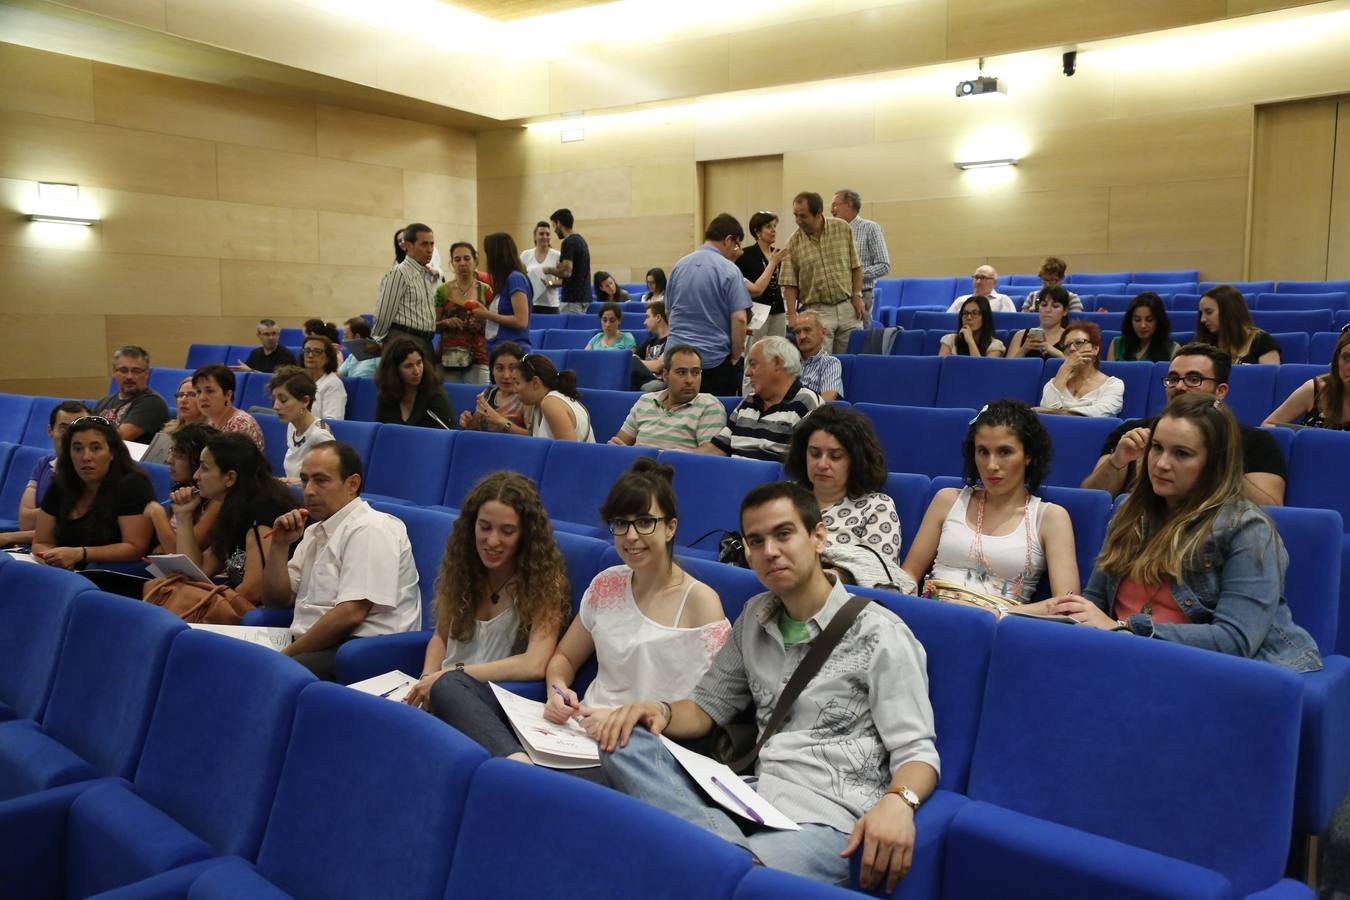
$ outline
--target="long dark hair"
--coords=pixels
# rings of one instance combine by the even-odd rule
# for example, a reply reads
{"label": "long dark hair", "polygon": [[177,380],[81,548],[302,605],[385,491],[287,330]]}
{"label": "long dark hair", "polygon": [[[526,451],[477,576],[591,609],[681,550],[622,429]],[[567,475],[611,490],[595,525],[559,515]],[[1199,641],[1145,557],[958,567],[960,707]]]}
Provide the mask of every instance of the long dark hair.
{"label": "long dark hair", "polygon": [[1053,443],[1047,430],[1035,412],[1022,401],[1013,399],[1000,399],[987,404],[970,423],[962,445],[964,477],[965,484],[975,485],[980,479],[975,457],[975,437],[979,427],[1004,427],[1015,434],[1022,446],[1025,460],[1024,482],[1028,491],[1035,494],[1049,469],[1053,454]]}
{"label": "long dark hair", "polygon": [[181,426],[170,435],[171,449],[184,456],[188,466],[189,477],[187,481],[174,483],[175,488],[189,486],[192,482],[192,478],[200,464],[200,453],[207,443],[218,431],[210,426],[198,424],[187,424]]}
{"label": "long dark hair", "polygon": [[[513,238],[506,232],[495,232],[484,238],[484,253],[490,278],[498,296],[507,296],[509,275],[513,272],[526,273],[526,269],[520,258]],[[527,279],[526,293],[533,295]]]}
{"label": "long dark hair", "polygon": [[581,394],[577,386],[576,373],[569,369],[558,371],[550,358],[541,354],[533,353],[522,357],[520,361],[521,376],[526,382],[537,376],[549,391],[557,391],[574,400],[581,400]]}
{"label": "long dark hair", "polygon": [[987,297],[978,295],[974,295],[965,300],[957,310],[957,321],[955,331],[954,350],[961,355],[972,355],[965,338],[961,333],[963,322],[962,314],[966,305],[972,302],[976,303],[982,316],[982,325],[980,329],[974,332],[975,341],[981,355],[987,354],[988,348],[995,335],[995,329],[993,313]]}
{"label": "long dark hair", "polygon": [[72,511],[83,495],[85,487],[70,459],[71,445],[74,435],[90,431],[97,431],[104,436],[112,456],[108,471],[101,483],[86,517],[113,519],[117,488],[129,473],[149,481],[145,471],[133,461],[114,424],[99,416],[83,416],[71,424],[63,437],[53,477],[54,483],[59,486],[58,524],[68,520]]}
{"label": "long dark hair", "polygon": [[421,383],[417,387],[417,398],[423,399],[435,390],[436,370],[425,352],[421,343],[412,337],[398,337],[388,343],[382,353],[375,374],[377,390],[380,397],[386,404],[397,405],[402,401],[404,386],[399,370],[402,362],[414,352],[420,355],[424,364],[424,371]]}
{"label": "long dark hair", "polygon": [[1127,361],[1134,361],[1140,349],[1140,340],[1133,327],[1133,316],[1136,310],[1141,307],[1147,308],[1155,319],[1155,331],[1148,345],[1145,358],[1151,361],[1168,361],[1171,357],[1170,321],[1161,297],[1156,292],[1144,292],[1139,294],[1131,301],[1124,314],[1121,325],[1121,345],[1123,358]]}
{"label": "long dark hair", "polygon": [[210,451],[216,467],[222,472],[236,472],[236,481],[221,501],[220,511],[205,540],[219,562],[223,562],[235,548],[238,537],[256,523],[253,519],[254,512],[265,504],[281,511],[296,509],[297,503],[291,492],[276,479],[266,458],[251,439],[241,433],[218,433],[207,441],[204,449]]}
{"label": "long dark hair", "polygon": [[1210,298],[1216,305],[1219,317],[1219,333],[1210,332],[1204,325],[1202,317],[1197,310],[1195,340],[1212,344],[1229,353],[1237,362],[1241,351],[1250,345],[1250,337],[1258,330],[1254,324],[1244,297],[1240,291],[1231,285],[1224,284],[1213,287],[1204,294],[1201,299]]}

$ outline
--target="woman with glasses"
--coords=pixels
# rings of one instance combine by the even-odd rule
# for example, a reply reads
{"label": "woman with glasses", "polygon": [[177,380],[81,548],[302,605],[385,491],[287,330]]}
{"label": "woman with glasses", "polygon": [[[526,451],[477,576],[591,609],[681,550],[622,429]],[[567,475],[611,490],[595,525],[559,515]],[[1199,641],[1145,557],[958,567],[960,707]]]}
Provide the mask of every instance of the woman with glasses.
{"label": "woman with glasses", "polygon": [[[171,447],[167,460],[173,489],[193,487],[195,474],[199,467],[201,454],[208,440],[220,432],[205,425],[190,424],[177,428],[170,437]],[[150,519],[154,528],[160,553],[177,553],[177,522],[170,514],[166,504],[157,501],[146,506],[145,513]],[[219,511],[219,503],[204,499],[193,512],[192,518],[195,540],[199,545],[205,541]]]}
{"label": "woman with glasses", "polygon": [[1279,364],[1281,360],[1281,348],[1270,334],[1254,325],[1244,297],[1240,291],[1230,285],[1220,285],[1210,289],[1200,298],[1194,340],[1215,345],[1232,357],[1234,364]]}
{"label": "woman with glasses", "polygon": [[1114,376],[1107,376],[1099,370],[1101,331],[1093,322],[1079,322],[1070,326],[1063,338],[1064,355],[1063,363],[1050,381],[1045,385],[1038,411],[1084,416],[1117,416],[1123,407],[1124,381]]}
{"label": "woman with glasses", "polygon": [[1036,311],[1040,319],[1039,327],[1020,330],[1011,335],[1007,358],[1036,358],[1047,359],[1064,357],[1064,338],[1069,321],[1069,292],[1061,286],[1042,290]]}
{"label": "woman with glasses", "polygon": [[313,410],[317,417],[324,420],[344,420],[348,395],[345,386],[336,373],[339,365],[337,357],[337,345],[324,335],[314,335],[305,338],[302,347],[302,358],[304,370],[315,383],[317,392],[314,399]]}
{"label": "woman with glasses", "polygon": [[1122,317],[1121,334],[1111,341],[1106,357],[1108,361],[1169,361],[1180,346],[1170,337],[1170,321],[1161,297],[1153,292],[1142,292],[1132,300]]}
{"label": "woman with glasses", "polygon": [[571,370],[558,371],[550,358],[539,354],[528,354],[519,363],[521,381],[520,392],[523,401],[531,407],[529,432],[532,436],[589,443],[596,443],[589,413],[581,401],[581,395],[576,386],[576,374]]}
{"label": "woman with glasses", "polygon": [[386,424],[401,424],[419,427],[453,429],[456,424],[452,406],[443,386],[434,375],[434,369],[425,358],[422,342],[409,337],[397,337],[388,343],[383,352],[375,377],[377,389],[376,421]]}
{"label": "woman with glasses", "polygon": [[497,344],[490,357],[493,385],[476,397],[476,409],[460,412],[460,426],[466,429],[528,435],[527,409],[519,393],[520,379],[520,361],[525,354],[520,347],[512,342]]}
{"label": "woman with glasses", "polygon": [[248,413],[233,406],[236,382],[234,373],[225,365],[214,364],[200,367],[192,375],[193,384],[198,393],[197,402],[206,423],[218,431],[243,433],[252,440],[261,450],[265,448],[264,437],[255,419]]}
{"label": "woman with glasses", "polygon": [[667,279],[665,271],[658,267],[653,267],[647,271],[645,278],[647,290],[641,298],[642,302],[649,304],[659,302],[664,302]]}
{"label": "woman with glasses", "polygon": [[286,423],[286,451],[283,463],[284,472],[279,475],[286,484],[300,484],[300,469],[305,456],[312,447],[335,439],[323,420],[314,414],[313,409],[318,388],[313,379],[305,372],[295,367],[281,367],[273,375],[267,384],[273,408],[281,422]]}
{"label": "woman with glasses", "polygon": [[987,297],[973,296],[963,303],[958,313],[957,330],[942,337],[940,342],[939,357],[955,354],[982,357],[1003,357],[1006,350],[1004,344],[995,335],[994,316]]}
{"label": "woman with glasses", "polygon": [[114,424],[99,416],[84,416],[71,423],[63,436],[52,483],[39,506],[32,549],[35,558],[49,565],[72,569],[94,563],[137,562],[149,551],[154,529],[144,512],[148,504],[155,502],[154,490],[145,472],[132,460]]}
{"label": "woman with glasses", "polygon": [[198,395],[190,377],[186,377],[179,383],[174,396],[176,407],[176,417],[168,421],[149,443],[140,461],[163,464],[169,462],[172,444],[170,438],[172,434],[182,426],[190,424],[203,424],[205,420],[199,408],[197,400]]}
{"label": "woman with glasses", "polygon": [[1328,372],[1305,382],[1290,395],[1262,424],[1266,426],[1295,423],[1303,426],[1339,430],[1350,430],[1350,329],[1341,334],[1334,348]]}

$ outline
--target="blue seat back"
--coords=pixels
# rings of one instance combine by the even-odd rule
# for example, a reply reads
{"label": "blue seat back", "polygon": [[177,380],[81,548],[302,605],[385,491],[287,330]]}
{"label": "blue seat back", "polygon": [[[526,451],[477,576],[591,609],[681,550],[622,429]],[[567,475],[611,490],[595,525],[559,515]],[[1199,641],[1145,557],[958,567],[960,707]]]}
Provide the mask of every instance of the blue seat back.
{"label": "blue seat back", "polygon": [[944,332],[939,329],[932,329],[925,331],[917,331],[911,333],[924,336],[920,351],[923,356],[935,356],[940,352],[942,339],[948,332]]}
{"label": "blue seat back", "polygon": [[[1134,295],[1124,294],[1095,293],[1091,295],[1083,295],[1082,299],[1085,309],[1092,310],[1104,309],[1110,313],[1123,314],[1134,299]],[[1119,317],[1115,325],[1119,326]]]}
{"label": "blue seat back", "polygon": [[[465,411],[475,411],[477,397],[489,389],[492,385],[447,382],[443,385],[457,418],[459,414]],[[458,420],[454,424],[458,427]]]}
{"label": "blue seat back", "polygon": [[29,446],[51,448],[51,440],[48,434],[48,424],[50,420],[52,409],[63,400],[58,397],[35,396],[27,409],[27,414],[19,442]]}
{"label": "blue seat back", "polygon": [[1272,337],[1280,347],[1280,364],[1304,364],[1308,363],[1308,355],[1312,336],[1304,332],[1284,332],[1272,334]]}
{"label": "blue seat back", "polygon": [[226,350],[225,357],[225,364],[232,366],[245,362],[254,349],[257,349],[260,345],[255,343],[246,345],[229,345]]}
{"label": "blue seat back", "polygon": [[1337,511],[1344,521],[1350,521],[1350,467],[1344,463],[1350,456],[1350,432],[1335,431],[1320,429],[1302,429],[1295,434],[1293,445],[1293,452],[1289,459],[1289,478],[1285,500],[1287,506],[1329,509]]}
{"label": "blue seat back", "polygon": [[303,328],[295,327],[288,327],[279,329],[279,343],[285,346],[296,346],[303,344],[304,333]]}
{"label": "blue seat back", "polygon": [[1275,381],[1280,365],[1237,365],[1232,368],[1229,380],[1229,391],[1224,400],[1241,423],[1251,425],[1260,425],[1279,401],[1275,399]]}
{"label": "blue seat back", "polygon": [[1297,389],[1309,380],[1327,373],[1327,367],[1323,365],[1283,363],[1277,369],[1272,398],[1273,404],[1272,409],[1281,404]]}
{"label": "blue seat back", "polygon": [[130,779],[138,762],[171,643],[186,627],[180,619],[157,607],[96,591],[85,591],[75,599],[43,721],[43,731],[89,762],[100,774]]}
{"label": "blue seat back", "polygon": [[1118,329],[1121,324],[1121,314],[1114,312],[1107,312],[1101,313],[1091,310],[1081,312],[1075,312],[1071,314],[1070,321],[1092,322],[1098,326],[1099,330]]}
{"label": "blue seat back", "polygon": [[624,351],[602,351],[566,350],[565,367],[576,372],[578,384],[584,389],[591,388],[622,391],[629,389],[631,376],[632,354]]}
{"label": "blue seat back", "polygon": [[935,357],[895,356],[863,356],[855,357],[850,379],[846,384],[846,395],[851,403],[872,403],[930,407],[936,402],[940,370],[940,360]]}
{"label": "blue seat back", "polygon": [[0,704],[9,707],[16,717],[37,720],[43,716],[75,598],[91,588],[89,582],[76,574],[49,567],[6,561],[0,563]]}
{"label": "blue seat back", "polygon": [[1178,282],[1156,283],[1134,281],[1127,284],[1124,292],[1135,295],[1145,292],[1153,292],[1165,297],[1180,293],[1194,293],[1198,291],[1197,282],[1193,280],[1188,282]]}
{"label": "blue seat back", "polygon": [[171,417],[176,416],[176,400],[175,395],[178,387],[181,382],[192,375],[192,370],[184,368],[172,368],[152,367],[148,379],[148,385],[149,389],[158,393],[164,398],[169,408]]}
{"label": "blue seat back", "polygon": [[1174,330],[1180,326],[1194,326],[1201,294],[1181,293],[1164,298],[1166,307]]}
{"label": "blue seat back", "polygon": [[1309,350],[1308,363],[1326,368],[1330,364],[1335,347],[1340,337],[1339,332],[1328,332],[1318,333],[1311,336]]}
{"label": "blue seat back", "polygon": [[616,435],[633,406],[642,395],[641,392],[626,390],[614,391],[594,389],[585,391],[584,401],[591,420],[597,442],[602,443]]}
{"label": "blue seat back", "polygon": [[1015,288],[1026,292],[1035,289],[1040,288],[1042,284],[1041,279],[1036,275],[1014,274],[1010,275],[1001,275],[999,279],[999,283],[1009,288]]}
{"label": "blue seat back", "polygon": [[604,444],[594,445],[568,441],[553,441],[550,445],[539,487],[541,499],[546,510],[552,518],[583,525],[599,527],[602,523],[599,510],[615,481],[641,456],[656,458],[657,452],[654,448],[632,447]]}
{"label": "blue seat back", "polygon": [[[962,293],[961,284],[968,284],[968,280],[953,277],[945,278],[909,278],[897,279],[900,288],[898,302],[887,304],[907,307],[940,306],[944,308],[952,302],[954,298]],[[886,290],[888,297],[891,289],[889,281]]]}
{"label": "blue seat back", "polygon": [[[313,684],[302,690],[275,800],[257,862],[258,871],[277,887],[293,896],[439,898],[444,889],[471,779],[488,755],[482,748],[425,712],[332,684]],[[398,748],[397,758],[390,758],[390,748]],[[352,827],[360,821],[374,827]]]}
{"label": "blue seat back", "polygon": [[[1229,878],[1238,897],[1281,879],[1289,846],[1303,685],[1291,671],[1162,641],[1133,640],[1093,629],[1009,617],[997,629],[969,786],[970,797],[1211,868]],[[1167,748],[1184,748],[1184,758],[1203,765],[1221,789],[1197,790],[1194,766],[1174,763],[1149,766],[1147,776],[1129,777],[1145,759],[1156,759]],[[1166,702],[1102,703],[1101,690],[1122,683],[1123,672],[1132,697],[1168,698]],[[1092,759],[1086,767],[1046,765],[1053,758]]]}
{"label": "blue seat back", "polygon": [[[1052,459],[1045,480],[1045,484],[1067,487],[1078,487],[1095,466],[1100,456],[1101,447],[1110,433],[1120,426],[1121,419],[1110,417],[1085,417],[1054,415],[1044,415],[1039,418],[1051,436],[1053,449]],[[1146,366],[1151,372],[1152,364],[1139,364]]]}
{"label": "blue seat back", "polygon": [[279,477],[285,476],[284,463],[287,447],[287,425],[275,415],[259,413],[253,415],[264,437],[265,454],[274,474]]}
{"label": "blue seat back", "polygon": [[1350,292],[1350,280],[1341,280],[1337,281],[1279,281],[1275,288],[1277,293],[1316,293],[1339,292]]}
{"label": "blue seat back", "polygon": [[365,491],[426,505],[438,505],[444,496],[454,439],[456,432],[399,425],[383,425],[376,433],[371,457],[366,467]]}
{"label": "blue seat back", "polygon": [[371,458],[376,434],[381,427],[379,423],[346,419],[344,420],[332,420],[325,423],[336,440],[346,443],[353,447],[364,462]]}
{"label": "blue seat back", "polygon": [[953,355],[942,358],[936,405],[945,408],[967,408],[978,409],[995,399],[1014,398],[1035,406],[1041,396],[1043,363],[1040,359],[1015,359],[981,358]]}
{"label": "blue seat back", "polygon": [[52,452],[50,445],[44,446],[20,446],[10,444],[11,451],[3,480],[0,484],[0,516],[5,519],[16,518],[22,497],[38,460]]}
{"label": "blue seat back", "polygon": [[184,367],[194,371],[207,365],[218,364],[225,364],[230,345],[218,344],[206,344],[194,343],[189,345]]}
{"label": "blue seat back", "polygon": [[[469,897],[527,898],[569,900],[579,895],[576,882],[568,878],[541,877],[541,873],[562,870],[579,859],[587,859],[586,884],[591,895],[623,894],[635,884],[642,883],[641,896],[655,900],[679,900],[690,897],[730,900],[751,863],[745,851],[705,830],[627,796],[584,781],[505,760],[491,760],[478,769],[471,785],[445,891],[445,900]],[[530,865],[505,864],[500,841],[504,833],[529,850]],[[676,846],[698,864],[670,866],[668,852]],[[594,853],[597,844],[609,844],[619,835],[618,852]]]}
{"label": "blue seat back", "polygon": [[[916,473],[932,477],[940,475],[961,476],[963,467],[961,448],[971,419],[975,417],[975,409],[959,409],[855,404],[855,408],[872,420],[885,453],[888,472]],[[914,435],[923,435],[923,440],[915,440]]]}
{"label": "blue seat back", "polygon": [[1124,284],[1132,280],[1132,274],[1128,272],[1092,273],[1070,272],[1065,279],[1065,284],[1071,288],[1082,285]]}
{"label": "blue seat back", "polygon": [[449,508],[459,509],[468,493],[485,475],[504,469],[518,472],[538,485],[542,477],[546,458],[553,442],[525,436],[496,434],[487,432],[463,431],[458,433],[445,490],[439,503]]}
{"label": "blue seat back", "polygon": [[1158,284],[1193,283],[1197,282],[1199,274],[1198,270],[1176,270],[1174,271],[1135,271],[1130,281],[1142,283]]}
{"label": "blue seat back", "polygon": [[1256,326],[1271,333],[1302,331],[1310,334],[1332,330],[1333,312],[1327,309],[1309,310],[1280,310],[1258,309],[1251,312],[1252,319]]}
{"label": "blue seat back", "polygon": [[140,463],[151,482],[155,497],[162,501],[167,500],[172,490],[172,479],[168,464],[148,463]]}
{"label": "blue seat back", "polygon": [[369,422],[374,422],[378,390],[373,377],[344,377],[342,380],[347,392],[347,400],[346,419]]}
{"label": "blue seat back", "polygon": [[590,329],[592,333],[599,330],[599,324],[596,315],[588,313],[565,313],[552,315],[546,320],[551,328],[570,330],[583,330]]}
{"label": "blue seat back", "polygon": [[[899,559],[903,561],[911,543],[916,535],[926,509],[930,487],[930,477],[919,473],[889,472],[883,490],[895,504],[901,528],[901,543]],[[888,561],[887,565],[891,568],[893,576],[899,573],[895,572],[896,564]]]}
{"label": "blue seat back", "polygon": [[1226,284],[1235,288],[1245,295],[1255,295],[1265,292],[1271,292],[1275,290],[1275,282],[1271,281],[1199,281],[1197,290],[1202,294],[1216,287]]}
{"label": "blue seat back", "polygon": [[[718,595],[725,615],[732,623],[740,615],[747,601],[766,590],[751,569],[718,562],[715,560],[677,554],[678,564],[695,578],[710,586]],[[606,554],[604,565],[617,564],[620,560],[612,547]]]}
{"label": "blue seat back", "polygon": [[1267,292],[1256,295],[1255,310],[1339,310],[1347,308],[1347,294],[1343,292],[1315,293],[1283,293]]}
{"label": "blue seat back", "polygon": [[11,394],[0,394],[0,441],[17,444],[23,443],[24,431],[34,401],[33,397]]}
{"label": "blue seat back", "polygon": [[592,336],[597,333],[597,329],[584,330],[560,329],[551,329],[545,334],[541,349],[584,349]]}
{"label": "blue seat back", "polygon": [[1331,510],[1273,506],[1265,508],[1275,524],[1290,558],[1283,588],[1283,593],[1295,622],[1307,630],[1316,642],[1320,653],[1326,655],[1332,654],[1336,646],[1341,588],[1341,567],[1335,564],[1342,551],[1344,525],[1338,512]]}
{"label": "blue seat back", "polygon": [[[677,545],[688,546],[708,532],[716,530],[740,530],[739,507],[741,500],[750,489],[761,483],[779,480],[782,467],[776,462],[738,458],[726,458],[675,451],[661,451],[659,460],[675,468],[675,485],[698,485],[697,491],[692,493],[682,487],[679,531],[676,537]],[[716,550],[717,534],[700,541],[698,548]]]}
{"label": "blue seat back", "polygon": [[442,561],[456,517],[446,511],[384,501],[374,501],[371,505],[378,510],[399,518],[406,528],[419,578],[419,590],[422,600],[422,628],[429,628],[433,625],[436,587]]}
{"label": "blue seat back", "polygon": [[554,537],[565,562],[571,593],[573,615],[579,611],[581,599],[593,578],[605,567],[603,561],[606,551],[612,548],[612,542],[565,532],[555,532]]}
{"label": "blue seat back", "polygon": [[175,639],[164,668],[164,677],[135,779],[138,794],[223,853],[254,859],[260,845],[290,736],[296,701],[303,687],[316,681],[311,673],[270,649],[219,635],[190,630]]}

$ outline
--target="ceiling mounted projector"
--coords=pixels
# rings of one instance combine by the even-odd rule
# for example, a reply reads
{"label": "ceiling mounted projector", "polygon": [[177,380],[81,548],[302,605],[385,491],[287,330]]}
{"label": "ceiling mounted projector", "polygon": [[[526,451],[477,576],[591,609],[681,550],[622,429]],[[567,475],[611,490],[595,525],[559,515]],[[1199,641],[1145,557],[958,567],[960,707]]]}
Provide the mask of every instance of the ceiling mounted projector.
{"label": "ceiling mounted projector", "polygon": [[984,95],[989,94],[1001,93],[1006,95],[1007,91],[1006,87],[998,78],[982,75],[974,79],[961,81],[956,85],[955,94],[958,98]]}

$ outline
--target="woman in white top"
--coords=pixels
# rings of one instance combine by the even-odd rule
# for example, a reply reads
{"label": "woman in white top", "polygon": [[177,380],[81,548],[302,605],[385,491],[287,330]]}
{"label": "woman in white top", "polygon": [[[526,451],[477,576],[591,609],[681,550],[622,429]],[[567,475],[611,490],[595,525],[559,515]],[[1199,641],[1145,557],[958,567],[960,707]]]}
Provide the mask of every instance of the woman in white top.
{"label": "woman in white top", "polygon": [[897,581],[900,566],[901,528],[893,499],[883,492],[887,474],[884,454],[870,421],[855,410],[827,404],[816,409],[795,428],[783,466],[791,478],[812,492],[821,509],[829,538],[821,562],[847,582],[869,587],[893,585]]}
{"label": "woman in white top", "polygon": [[[717,592],[682,569],[672,556],[677,520],[672,467],[642,457],[615,482],[601,510],[623,564],[596,574],[583,598],[579,616],[571,623],[545,670],[548,687],[545,716],[559,725],[574,717],[594,737],[614,708],[648,697],[687,697],[731,632]],[[594,655],[598,672],[582,698],[571,688],[579,670]]]}
{"label": "woman in white top", "polygon": [[589,414],[581,401],[581,395],[577,389],[575,372],[571,370],[558,371],[550,358],[539,354],[527,354],[519,363],[519,393],[522,400],[531,409],[529,423],[532,436],[591,443],[596,443]]}
{"label": "woman in white top", "polygon": [[557,294],[558,279],[554,276],[545,274],[543,269],[558,266],[560,259],[560,251],[550,246],[552,235],[552,226],[547,222],[540,221],[536,225],[534,231],[534,246],[522,252],[520,258],[525,267],[527,276],[533,289],[532,311],[536,313],[557,313],[559,309],[559,300]]}
{"label": "woman in white top", "polygon": [[1120,378],[1105,375],[1099,368],[1101,333],[1098,326],[1091,322],[1076,322],[1069,327],[1064,336],[1064,361],[1055,375],[1044,387],[1038,411],[1085,416],[1118,416],[1123,406],[1124,384]]}
{"label": "woman in white top", "polygon": [[472,721],[486,708],[495,710],[495,701],[486,683],[541,679],[570,608],[570,591],[564,561],[534,483],[516,472],[500,471],[485,476],[466,496],[446,547],[436,585],[436,628],[426,647],[421,678],[405,699],[411,705],[427,708],[464,732],[461,720]]}
{"label": "woman in white top", "polygon": [[664,302],[667,282],[666,273],[660,267],[655,267],[648,270],[645,277],[647,289],[641,299],[643,303]]}
{"label": "woman in white top", "polygon": [[346,387],[336,373],[340,363],[337,356],[337,345],[325,335],[310,335],[305,338],[302,347],[302,359],[305,371],[315,382],[317,389],[313,410],[319,418],[327,420],[345,420],[347,397]]}
{"label": "woman in white top", "polygon": [[1043,615],[1050,601],[1028,602],[1048,569],[1053,596],[1061,596],[1061,590],[1076,594],[1079,584],[1072,527],[1067,511],[1034,495],[1049,465],[1052,448],[1050,436],[1035,413],[1019,400],[999,400],[985,406],[971,423],[963,447],[966,487],[941,489],[932,500],[904,562],[900,586],[908,593],[918,593],[918,585],[931,568],[932,578],[997,598],[1008,606],[1021,605],[1020,611]]}
{"label": "woman in white top", "polygon": [[267,386],[272,398],[272,406],[279,420],[287,424],[283,482],[298,485],[301,465],[310,448],[320,443],[334,440],[333,436],[322,420],[314,415],[312,409],[318,389],[313,379],[304,371],[292,366],[283,366],[274,373]]}

